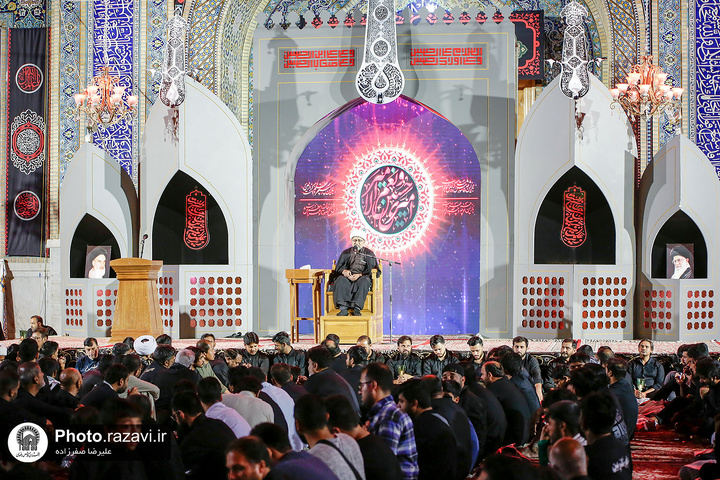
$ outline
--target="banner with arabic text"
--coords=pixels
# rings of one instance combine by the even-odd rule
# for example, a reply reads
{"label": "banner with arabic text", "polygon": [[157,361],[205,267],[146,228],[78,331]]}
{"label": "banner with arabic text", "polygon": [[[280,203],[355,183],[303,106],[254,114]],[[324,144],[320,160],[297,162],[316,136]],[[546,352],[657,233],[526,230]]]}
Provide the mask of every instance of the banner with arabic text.
{"label": "banner with arabic text", "polygon": [[47,45],[45,28],[9,29],[7,100],[7,114],[6,213],[6,256],[43,256],[44,250],[45,191],[47,162],[45,101],[46,57]]}

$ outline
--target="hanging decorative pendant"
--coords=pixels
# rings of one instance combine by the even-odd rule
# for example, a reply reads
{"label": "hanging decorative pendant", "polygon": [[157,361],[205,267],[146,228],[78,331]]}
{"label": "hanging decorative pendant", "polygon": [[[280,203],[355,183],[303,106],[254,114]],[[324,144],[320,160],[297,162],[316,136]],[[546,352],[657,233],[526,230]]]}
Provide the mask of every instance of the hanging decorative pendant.
{"label": "hanging decorative pendant", "polygon": [[573,248],[581,246],[585,241],[587,236],[586,223],[586,192],[577,186],[572,186],[565,191],[563,195],[563,219],[561,233],[561,240],[567,246]]}
{"label": "hanging decorative pendant", "polygon": [[564,19],[565,27],[563,38],[562,61],[562,71],[560,83],[561,90],[565,96],[576,99],[585,95],[589,88],[588,57],[588,47],[586,38],[585,23],[588,13],[587,9],[576,0],[572,0],[561,10],[561,15]]}
{"label": "hanging decorative pendant", "polygon": [[199,250],[205,248],[209,242],[209,236],[207,210],[207,196],[197,189],[195,189],[186,196],[186,225],[184,231],[184,242],[187,247],[194,250]]}
{"label": "hanging decorative pendant", "polygon": [[185,42],[188,24],[186,20],[180,15],[176,14],[168,20],[167,27],[167,39],[163,62],[161,87],[160,88],[160,99],[167,107],[176,107],[183,103],[185,96],[185,83],[184,76],[186,72],[186,47]]}
{"label": "hanging decorative pendant", "polygon": [[364,58],[356,78],[356,88],[361,97],[369,102],[380,104],[391,102],[400,96],[404,88],[405,79],[397,59],[397,36],[395,18],[395,0],[369,0],[365,40]]}

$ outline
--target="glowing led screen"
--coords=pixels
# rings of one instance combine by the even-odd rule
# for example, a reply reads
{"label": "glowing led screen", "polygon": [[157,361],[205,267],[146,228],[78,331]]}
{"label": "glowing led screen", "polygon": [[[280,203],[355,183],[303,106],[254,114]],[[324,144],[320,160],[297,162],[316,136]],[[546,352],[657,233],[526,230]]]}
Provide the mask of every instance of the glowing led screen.
{"label": "glowing led screen", "polygon": [[[349,236],[352,229],[363,228],[368,234],[367,246],[379,257],[399,261],[401,265],[393,267],[393,333],[400,334],[468,333],[477,331],[479,326],[480,218],[480,165],[471,144],[455,126],[432,110],[405,97],[389,104],[376,105],[358,100],[337,111],[323,121],[325,125],[309,143],[299,158],[295,175],[295,267],[309,264],[314,268],[329,268],[342,250],[350,246]],[[388,335],[390,314],[389,305],[390,289],[388,267],[383,264],[384,306],[384,331]]]}

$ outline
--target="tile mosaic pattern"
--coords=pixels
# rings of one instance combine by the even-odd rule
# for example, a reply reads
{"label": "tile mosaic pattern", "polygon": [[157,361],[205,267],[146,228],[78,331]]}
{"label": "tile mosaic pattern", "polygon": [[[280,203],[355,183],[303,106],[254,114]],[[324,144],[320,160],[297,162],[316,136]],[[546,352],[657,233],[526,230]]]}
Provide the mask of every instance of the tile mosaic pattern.
{"label": "tile mosaic pattern", "polygon": [[[165,27],[167,20],[167,0],[147,0],[146,8],[147,14],[147,53],[146,65],[148,70],[152,69],[157,70],[161,69],[163,58],[163,50],[165,46]],[[161,75],[152,76],[149,73],[144,80],[145,90],[147,99],[145,116],[149,113],[149,109],[154,103],[159,92]]]}
{"label": "tile mosaic pattern", "polygon": [[720,177],[720,77],[717,72],[720,67],[720,31],[718,27],[720,20],[720,0],[698,0],[695,4],[695,81],[694,101],[696,106],[696,134],[695,141],[702,152],[706,154]]}
{"label": "tile mosaic pattern", "polygon": [[[682,74],[681,65],[682,59],[681,8],[679,0],[659,0],[657,15],[658,27],[658,44],[657,63],[668,75],[667,84],[682,87]],[[662,147],[674,134],[674,127],[669,124],[668,119],[664,116],[660,119],[659,130],[659,143],[658,148]]]}
{"label": "tile mosaic pattern", "polygon": [[[101,68],[106,64],[106,56],[111,69],[111,73],[120,77],[120,84],[127,87],[127,95],[138,94],[137,89],[138,82],[136,65],[138,56],[139,15],[134,14],[140,11],[138,0],[93,0],[93,37],[92,48],[88,49],[89,63],[93,65],[91,76],[99,75]],[[130,176],[137,185],[137,160],[138,130],[131,122],[121,122],[107,129],[107,131],[94,134],[94,143],[111,155]],[[105,46],[106,42],[108,47],[106,52]]]}
{"label": "tile mosaic pattern", "polygon": [[80,40],[81,34],[80,5],[75,0],[62,0],[60,4],[60,47],[59,52],[61,65],[59,79],[59,99],[58,138],[59,150],[58,161],[59,177],[61,182],[65,174],[70,161],[80,144],[79,124],[76,118],[76,109],[73,95],[80,92]]}
{"label": "tile mosaic pattern", "polygon": [[46,0],[2,0],[0,3],[0,15],[7,14],[11,20],[8,25],[11,28],[40,28],[46,26]]}
{"label": "tile mosaic pattern", "polygon": [[[197,79],[205,86],[211,90],[216,91],[216,70],[215,55],[216,37],[225,1],[221,0],[197,0],[193,3],[189,21],[189,29],[188,56],[190,67],[198,70]],[[227,52],[228,56],[235,53]]]}

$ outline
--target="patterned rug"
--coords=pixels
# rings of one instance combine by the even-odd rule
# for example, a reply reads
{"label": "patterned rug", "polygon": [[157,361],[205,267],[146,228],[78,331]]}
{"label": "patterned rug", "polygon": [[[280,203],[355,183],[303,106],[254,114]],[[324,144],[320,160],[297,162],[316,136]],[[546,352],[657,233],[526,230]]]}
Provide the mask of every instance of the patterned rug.
{"label": "patterned rug", "polygon": [[708,444],[695,440],[691,440],[686,436],[678,435],[673,429],[662,428],[653,432],[638,431],[631,443],[633,463],[634,467],[633,479],[648,480],[662,480],[677,479],[679,470],[682,466],[693,462],[695,452],[709,448]]}

